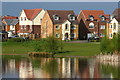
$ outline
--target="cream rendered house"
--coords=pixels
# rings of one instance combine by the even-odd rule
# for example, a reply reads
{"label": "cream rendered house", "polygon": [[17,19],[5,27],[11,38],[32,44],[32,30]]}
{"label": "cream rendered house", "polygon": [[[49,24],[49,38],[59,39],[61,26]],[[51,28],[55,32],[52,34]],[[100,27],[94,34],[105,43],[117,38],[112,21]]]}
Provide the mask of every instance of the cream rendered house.
{"label": "cream rendered house", "polygon": [[36,38],[40,38],[41,28],[41,22],[43,17],[45,13],[45,11],[44,10],[40,8],[41,9],[23,9],[21,13],[20,14],[19,19],[19,23],[20,27],[18,33],[18,35],[22,37],[26,37],[34,39]]}
{"label": "cream rendered house", "polygon": [[109,34],[109,38],[112,39],[114,35],[116,35],[119,31],[119,23],[116,18],[114,18],[110,21],[109,28],[109,32],[108,30]]}
{"label": "cream rendered house", "polygon": [[120,15],[119,17],[120,12],[120,8],[118,8],[114,10],[111,16],[111,20],[109,24],[108,35],[109,33],[109,38],[112,39],[113,37],[113,35],[118,34],[120,31]]}

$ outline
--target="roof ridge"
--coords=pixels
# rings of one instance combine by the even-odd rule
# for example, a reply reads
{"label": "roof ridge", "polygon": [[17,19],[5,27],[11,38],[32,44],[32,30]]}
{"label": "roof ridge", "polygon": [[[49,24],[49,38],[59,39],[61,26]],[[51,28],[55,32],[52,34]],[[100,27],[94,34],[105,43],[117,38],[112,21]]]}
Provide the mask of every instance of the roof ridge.
{"label": "roof ridge", "polygon": [[[34,9],[22,9],[25,10],[36,10]],[[41,8],[35,8],[38,9],[43,9]]]}

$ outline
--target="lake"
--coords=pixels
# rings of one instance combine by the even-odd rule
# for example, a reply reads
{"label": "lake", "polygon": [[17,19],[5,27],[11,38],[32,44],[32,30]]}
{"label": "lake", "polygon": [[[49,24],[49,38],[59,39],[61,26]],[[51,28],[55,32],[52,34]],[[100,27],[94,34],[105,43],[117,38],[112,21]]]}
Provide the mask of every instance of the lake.
{"label": "lake", "polygon": [[15,55],[7,56],[4,55],[2,59],[2,77],[5,78],[118,78],[118,74],[120,70],[120,69],[117,68],[120,67],[118,64],[119,63],[111,63],[113,64],[105,63],[103,64],[98,62],[95,58],[38,58],[25,56]]}

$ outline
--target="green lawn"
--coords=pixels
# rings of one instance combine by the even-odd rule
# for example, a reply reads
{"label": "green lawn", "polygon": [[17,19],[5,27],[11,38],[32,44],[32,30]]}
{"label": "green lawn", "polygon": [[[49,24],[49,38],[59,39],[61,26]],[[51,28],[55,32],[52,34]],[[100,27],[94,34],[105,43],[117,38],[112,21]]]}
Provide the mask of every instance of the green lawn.
{"label": "green lawn", "polygon": [[62,53],[56,54],[59,55],[63,55],[68,56],[66,55],[75,56],[93,56],[100,53],[100,43],[98,42],[93,42],[91,43],[65,43],[64,46],[64,52]]}
{"label": "green lawn", "polygon": [[[93,56],[99,53],[100,53],[100,43],[98,42],[93,42],[91,43],[64,43],[64,46],[63,53],[59,53],[56,55],[62,55],[65,56],[63,55],[67,56],[65,55],[70,56]],[[29,52],[33,52],[34,51],[32,46],[29,45],[29,46],[24,45],[26,44],[26,42],[17,42],[19,43],[13,42],[3,42],[2,45],[2,53],[5,54],[27,54]],[[30,45],[31,42],[27,42],[27,44],[29,43]]]}

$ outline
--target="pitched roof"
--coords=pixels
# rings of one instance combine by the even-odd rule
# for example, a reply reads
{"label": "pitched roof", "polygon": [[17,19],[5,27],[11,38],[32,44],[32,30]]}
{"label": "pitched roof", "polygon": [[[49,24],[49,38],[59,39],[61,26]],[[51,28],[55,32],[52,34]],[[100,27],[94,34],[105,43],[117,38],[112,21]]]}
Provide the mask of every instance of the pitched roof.
{"label": "pitched roof", "polygon": [[39,13],[39,11],[40,13],[42,9],[41,8],[39,9],[24,9],[24,11],[26,15],[26,16],[29,20],[33,20]]}
{"label": "pitched roof", "polygon": [[116,17],[115,18],[120,22],[120,8],[116,8],[113,12],[112,15]]}
{"label": "pitched roof", "polygon": [[3,16],[2,20],[3,19],[18,19],[18,17],[12,16]]}
{"label": "pitched roof", "polygon": [[89,19],[90,14],[91,15],[95,18],[93,19],[98,19],[96,20],[100,21],[100,15],[104,15],[106,17],[111,16],[109,15],[104,14],[104,11],[102,10],[81,10],[81,13],[82,11],[85,17],[85,19]]}
{"label": "pitched roof", "polygon": [[[63,23],[67,20],[73,23],[74,24],[78,23],[77,22],[77,20],[73,21],[73,22],[69,20],[68,16],[71,14],[72,15],[76,16],[73,10],[47,10],[48,13],[54,25],[55,24],[59,24]],[[56,15],[61,19],[57,20],[54,20],[53,16]]]}
{"label": "pitched roof", "polygon": [[18,23],[18,19],[6,19],[4,20],[6,24],[7,25],[16,25]]}

